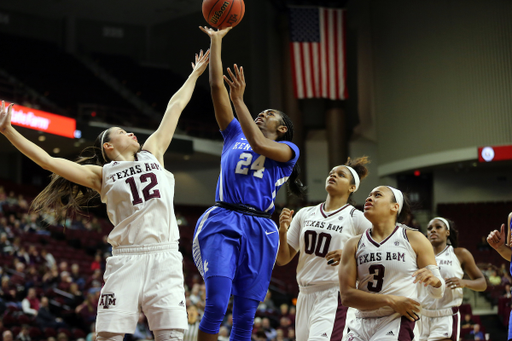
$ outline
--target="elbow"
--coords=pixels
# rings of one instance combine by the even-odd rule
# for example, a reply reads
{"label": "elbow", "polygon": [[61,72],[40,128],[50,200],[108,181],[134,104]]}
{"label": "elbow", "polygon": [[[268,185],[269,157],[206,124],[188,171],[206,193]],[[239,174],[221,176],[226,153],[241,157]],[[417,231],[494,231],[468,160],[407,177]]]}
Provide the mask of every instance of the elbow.
{"label": "elbow", "polygon": [[285,257],[277,255],[279,256],[276,259],[276,265],[281,266],[283,266],[289,263],[290,262],[286,260]]}

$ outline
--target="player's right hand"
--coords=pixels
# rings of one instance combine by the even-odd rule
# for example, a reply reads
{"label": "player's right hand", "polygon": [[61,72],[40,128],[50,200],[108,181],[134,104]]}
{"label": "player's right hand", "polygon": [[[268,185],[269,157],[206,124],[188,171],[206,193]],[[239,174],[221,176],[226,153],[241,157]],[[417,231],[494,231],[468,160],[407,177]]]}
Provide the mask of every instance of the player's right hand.
{"label": "player's right hand", "polygon": [[505,229],[505,225],[503,224],[502,223],[500,231],[495,230],[491,232],[490,233],[487,238],[487,241],[491,247],[497,250],[505,245],[506,239]]}
{"label": "player's right hand", "polygon": [[291,223],[293,217],[294,211],[284,207],[279,217],[280,229],[284,229],[285,233]]}
{"label": "player's right hand", "polygon": [[406,297],[400,296],[391,296],[392,302],[390,306],[398,313],[403,316],[407,318],[411,321],[415,321],[419,320],[419,316],[416,314],[420,312],[420,303],[416,301]]}
{"label": "player's right hand", "polygon": [[218,29],[216,30],[212,28],[205,26],[199,26],[200,30],[207,34],[210,38],[219,37],[219,38],[223,38],[232,28],[233,27],[227,27],[223,29]]}
{"label": "player's right hand", "polygon": [[7,128],[11,125],[11,118],[13,102],[6,108],[5,105],[5,101],[2,101],[0,109],[0,133],[4,133]]}

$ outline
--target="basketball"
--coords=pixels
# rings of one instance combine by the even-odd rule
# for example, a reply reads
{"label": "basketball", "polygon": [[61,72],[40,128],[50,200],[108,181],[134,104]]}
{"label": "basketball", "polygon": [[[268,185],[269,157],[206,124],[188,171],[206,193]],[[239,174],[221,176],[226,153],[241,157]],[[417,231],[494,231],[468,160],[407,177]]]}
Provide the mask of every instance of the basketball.
{"label": "basketball", "polygon": [[202,6],[202,13],[208,24],[215,28],[222,29],[228,27],[234,27],[239,24],[243,17],[245,12],[245,5],[243,0],[204,0]]}

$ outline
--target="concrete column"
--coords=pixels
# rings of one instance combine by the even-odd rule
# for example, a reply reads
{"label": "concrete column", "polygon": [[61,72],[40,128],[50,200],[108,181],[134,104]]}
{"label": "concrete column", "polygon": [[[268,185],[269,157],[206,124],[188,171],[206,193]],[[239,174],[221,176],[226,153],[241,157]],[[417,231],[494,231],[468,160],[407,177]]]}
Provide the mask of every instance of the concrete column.
{"label": "concrete column", "polygon": [[337,165],[343,164],[346,162],[348,155],[348,144],[345,114],[341,101],[331,101],[331,105],[326,111],[326,126],[328,146],[328,155],[329,169]]}

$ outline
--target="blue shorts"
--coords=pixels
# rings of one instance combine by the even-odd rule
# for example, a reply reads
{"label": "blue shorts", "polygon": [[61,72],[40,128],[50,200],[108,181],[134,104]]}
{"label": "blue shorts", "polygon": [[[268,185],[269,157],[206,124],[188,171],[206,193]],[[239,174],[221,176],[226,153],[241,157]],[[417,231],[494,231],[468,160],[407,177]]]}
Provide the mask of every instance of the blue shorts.
{"label": "blue shorts", "polygon": [[274,221],[269,218],[254,216],[215,206],[208,209],[198,220],[194,234],[193,249],[194,262],[204,279],[213,276],[224,276],[233,280],[232,295],[263,301],[268,288],[279,245],[279,234],[277,226]]}

